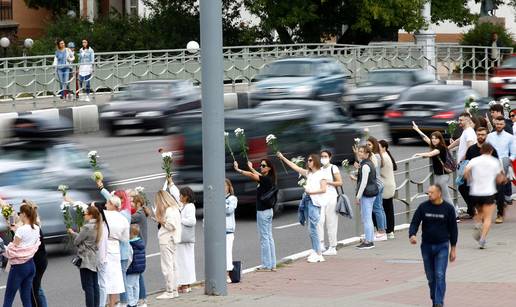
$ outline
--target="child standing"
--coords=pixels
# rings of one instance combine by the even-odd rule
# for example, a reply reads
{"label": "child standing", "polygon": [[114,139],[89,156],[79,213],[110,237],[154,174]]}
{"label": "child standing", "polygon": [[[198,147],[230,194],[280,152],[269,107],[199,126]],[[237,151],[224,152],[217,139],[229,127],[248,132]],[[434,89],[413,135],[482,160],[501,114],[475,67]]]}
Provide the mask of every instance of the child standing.
{"label": "child standing", "polygon": [[234,190],[231,182],[229,179],[225,179],[225,189],[226,199],[225,203],[226,223],[226,261],[227,259],[226,269],[228,272],[233,270],[233,259],[232,254],[234,237],[235,227],[236,226],[235,219],[235,211],[237,207],[238,199],[234,194]]}
{"label": "child standing", "polygon": [[144,242],[139,236],[140,231],[138,224],[132,224],[130,230],[130,244],[133,250],[133,258],[130,266],[127,271],[127,283],[128,307],[136,307],[138,303],[139,295],[139,283],[140,277],[145,270],[146,265],[145,246]]}

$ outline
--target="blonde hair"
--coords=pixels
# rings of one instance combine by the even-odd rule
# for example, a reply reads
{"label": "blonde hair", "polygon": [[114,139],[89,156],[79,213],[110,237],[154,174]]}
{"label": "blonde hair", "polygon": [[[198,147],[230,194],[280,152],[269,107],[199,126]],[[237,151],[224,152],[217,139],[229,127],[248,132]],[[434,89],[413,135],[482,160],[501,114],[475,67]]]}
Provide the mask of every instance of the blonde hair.
{"label": "blonde hair", "polygon": [[178,204],[174,198],[167,192],[162,190],[161,190],[156,193],[155,199],[156,211],[156,217],[158,221],[162,221],[165,215],[165,212],[167,208],[171,208],[179,210],[179,208]]}
{"label": "blonde hair", "polygon": [[229,193],[230,195],[234,195],[234,189],[232,183],[230,179],[226,178],[225,181],[225,183],[228,187]]}

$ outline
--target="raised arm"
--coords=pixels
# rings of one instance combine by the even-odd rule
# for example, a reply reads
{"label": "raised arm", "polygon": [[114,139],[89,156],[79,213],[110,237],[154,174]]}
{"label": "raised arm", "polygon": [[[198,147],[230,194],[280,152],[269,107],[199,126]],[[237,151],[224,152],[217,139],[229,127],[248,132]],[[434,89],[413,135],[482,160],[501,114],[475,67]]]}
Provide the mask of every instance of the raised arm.
{"label": "raised arm", "polygon": [[413,129],[420,135],[424,142],[425,141],[429,146],[430,144],[430,139],[427,135],[422,132],[414,121],[412,121]]}
{"label": "raised arm", "polygon": [[431,151],[422,153],[418,153],[414,154],[414,157],[424,157],[428,158],[436,156],[440,154],[440,151],[438,149],[434,149]]}
{"label": "raised arm", "polygon": [[234,163],[234,167],[235,171],[257,182],[259,182],[260,178],[260,175],[252,172],[250,171],[245,171],[240,169],[239,166],[238,162],[235,161]]}
{"label": "raised arm", "polygon": [[284,157],[282,153],[278,151],[277,153],[277,157],[281,160],[288,166],[296,172],[303,176],[307,177],[308,172],[307,170],[300,167],[288,159]]}
{"label": "raised arm", "polygon": [[261,174],[257,171],[254,169],[252,162],[248,161],[247,165],[249,170],[254,174],[260,176]]}

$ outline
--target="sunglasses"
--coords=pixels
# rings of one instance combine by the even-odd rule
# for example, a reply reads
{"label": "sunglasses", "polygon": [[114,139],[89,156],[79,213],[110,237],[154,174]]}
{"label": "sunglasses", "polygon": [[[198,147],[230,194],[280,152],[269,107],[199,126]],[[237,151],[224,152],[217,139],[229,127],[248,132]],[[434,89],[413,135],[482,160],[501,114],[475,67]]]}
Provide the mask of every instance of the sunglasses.
{"label": "sunglasses", "polygon": [[262,164],[261,163],[260,167],[264,168],[269,166],[266,164]]}
{"label": "sunglasses", "polygon": [[306,160],[309,162],[313,162],[313,160],[311,159]]}
{"label": "sunglasses", "polygon": [[516,114],[511,114],[510,116],[511,118],[516,117]]}

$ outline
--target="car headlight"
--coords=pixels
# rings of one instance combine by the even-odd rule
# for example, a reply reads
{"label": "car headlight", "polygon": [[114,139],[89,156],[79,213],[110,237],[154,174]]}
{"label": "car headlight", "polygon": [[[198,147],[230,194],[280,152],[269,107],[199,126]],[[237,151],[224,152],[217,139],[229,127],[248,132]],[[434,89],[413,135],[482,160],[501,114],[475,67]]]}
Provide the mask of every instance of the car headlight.
{"label": "car headlight", "polygon": [[401,96],[398,94],[395,94],[391,95],[387,95],[380,98],[379,101],[389,101],[396,100]]}
{"label": "car headlight", "polygon": [[493,77],[489,79],[489,82],[492,83],[502,83],[504,82],[503,78],[499,77]]}
{"label": "car headlight", "polygon": [[291,89],[290,90],[291,93],[296,95],[309,96],[312,92],[312,87],[307,85],[303,85],[305,86],[301,86],[295,87]]}
{"label": "car headlight", "polygon": [[350,102],[357,101],[358,99],[357,95],[347,95],[343,97],[343,101],[346,102]]}
{"label": "car headlight", "polygon": [[159,111],[147,111],[143,112],[137,113],[135,117],[158,117],[163,115],[163,112]]}
{"label": "car headlight", "polygon": [[113,111],[110,111],[106,112],[102,112],[100,115],[101,118],[108,118],[117,117],[121,115],[121,113],[119,112]]}

